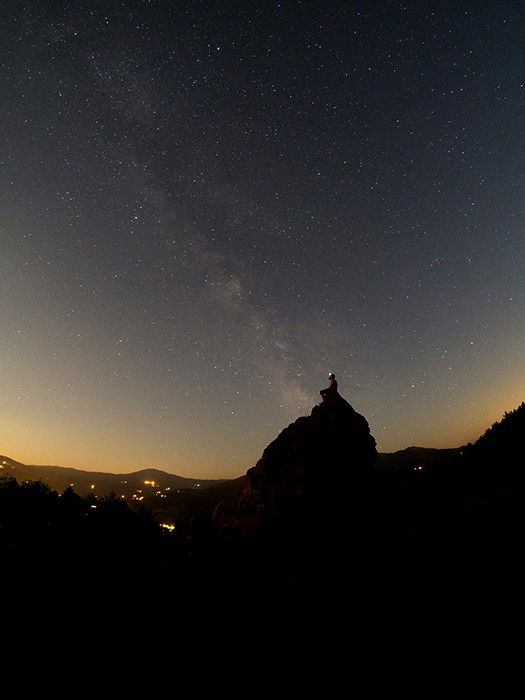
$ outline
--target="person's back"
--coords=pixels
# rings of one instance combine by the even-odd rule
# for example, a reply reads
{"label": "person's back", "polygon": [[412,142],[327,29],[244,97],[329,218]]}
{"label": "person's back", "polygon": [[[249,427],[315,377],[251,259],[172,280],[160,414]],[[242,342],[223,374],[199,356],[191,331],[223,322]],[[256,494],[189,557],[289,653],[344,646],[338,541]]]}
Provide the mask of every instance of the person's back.
{"label": "person's back", "polygon": [[328,391],[333,393],[337,393],[337,390],[338,384],[335,378],[335,374],[331,373],[329,376],[329,384]]}
{"label": "person's back", "polygon": [[321,390],[320,393],[324,402],[327,398],[331,398],[335,397],[338,393],[337,388],[338,390],[338,384],[335,378],[335,374],[331,373],[329,375],[329,386],[325,389]]}

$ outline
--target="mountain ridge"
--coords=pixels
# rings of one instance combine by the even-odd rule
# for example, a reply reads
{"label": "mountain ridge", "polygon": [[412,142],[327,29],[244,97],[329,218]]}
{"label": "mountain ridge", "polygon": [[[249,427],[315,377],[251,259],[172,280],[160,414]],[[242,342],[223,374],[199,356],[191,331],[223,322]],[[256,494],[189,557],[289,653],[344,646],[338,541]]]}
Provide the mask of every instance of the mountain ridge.
{"label": "mountain ridge", "polygon": [[128,497],[136,494],[138,489],[144,489],[144,485],[150,488],[170,489],[174,488],[190,490],[217,486],[230,481],[230,479],[203,479],[188,477],[184,477],[155,468],[147,468],[125,473],[119,473],[85,470],[74,467],[65,467],[53,465],[31,465],[16,461],[5,455],[0,455],[0,475],[9,476],[21,481],[32,480],[38,480],[42,481],[55,490],[62,491],[71,486],[80,496],[89,493],[99,496],[108,494],[112,491],[119,495]]}
{"label": "mountain ridge", "polygon": [[[135,478],[138,482],[142,476],[149,481],[154,480],[165,486],[164,482],[168,481],[170,486],[174,485],[186,489],[206,488],[236,481],[244,476],[243,473],[237,477],[213,479],[200,479],[196,477],[184,477],[153,467],[120,473],[100,471],[95,471],[69,466],[29,464],[20,462],[6,455],[0,454],[0,475],[10,476],[24,480],[42,480],[52,488],[62,490],[73,484],[79,486],[78,479],[83,483],[83,493],[93,492],[90,485],[98,480],[108,481],[114,479],[116,488],[105,489],[103,493],[98,491],[97,495],[108,494],[112,489],[116,492],[123,481],[129,481]],[[378,467],[385,468],[396,466],[399,459],[407,458],[404,466],[410,467],[415,457],[438,457],[446,457],[460,452],[465,447],[449,448],[434,448],[411,446],[406,448],[392,452],[378,452]],[[70,480],[76,477],[78,482]],[[39,473],[30,473],[34,471]]]}

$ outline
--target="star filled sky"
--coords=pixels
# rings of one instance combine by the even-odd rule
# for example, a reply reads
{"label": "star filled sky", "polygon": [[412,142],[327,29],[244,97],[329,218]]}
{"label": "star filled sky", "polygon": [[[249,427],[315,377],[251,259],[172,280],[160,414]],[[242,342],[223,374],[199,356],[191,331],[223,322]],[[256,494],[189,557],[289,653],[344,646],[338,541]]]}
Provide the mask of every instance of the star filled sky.
{"label": "star filled sky", "polygon": [[336,372],[341,394],[366,418],[382,452],[414,445],[449,447],[471,440],[525,398],[524,80],[524,6],[513,0],[464,2],[240,1],[78,1],[66,3],[1,1],[0,198],[0,452],[22,461],[121,471],[153,466],[180,474],[213,478],[243,474],[284,426],[312,409],[330,371]]}

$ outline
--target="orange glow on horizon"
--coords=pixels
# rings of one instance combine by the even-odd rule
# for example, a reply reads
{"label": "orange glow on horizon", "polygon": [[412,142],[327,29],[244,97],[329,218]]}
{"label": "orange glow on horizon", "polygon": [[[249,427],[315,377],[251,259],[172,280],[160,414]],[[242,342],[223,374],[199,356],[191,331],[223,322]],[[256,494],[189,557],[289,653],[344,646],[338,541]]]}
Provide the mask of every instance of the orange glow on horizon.
{"label": "orange glow on horizon", "polygon": [[[115,430],[97,440],[91,435],[76,434],[70,427],[62,433],[60,426],[47,424],[45,417],[15,420],[8,408],[0,409],[0,417],[4,426],[4,437],[0,446],[0,453],[20,463],[72,467],[88,471],[99,471],[124,474],[151,467],[189,478],[235,478],[245,473],[259,458],[263,450],[285,425],[263,432],[256,447],[243,441],[241,434],[238,444],[233,440],[214,455],[208,454],[204,440],[188,437],[192,450],[183,455],[165,446],[130,443],[129,434]],[[472,390],[470,396],[464,396],[446,412],[429,402],[429,410],[413,419],[400,413],[396,418],[396,426],[386,426],[383,431],[365,406],[355,404],[356,409],[366,417],[381,452],[392,452],[412,445],[440,448],[457,447],[475,440],[507,411],[514,410],[525,398],[525,367],[517,380],[502,382],[500,377],[493,376],[482,388]],[[157,482],[145,480],[145,485],[155,487]]]}

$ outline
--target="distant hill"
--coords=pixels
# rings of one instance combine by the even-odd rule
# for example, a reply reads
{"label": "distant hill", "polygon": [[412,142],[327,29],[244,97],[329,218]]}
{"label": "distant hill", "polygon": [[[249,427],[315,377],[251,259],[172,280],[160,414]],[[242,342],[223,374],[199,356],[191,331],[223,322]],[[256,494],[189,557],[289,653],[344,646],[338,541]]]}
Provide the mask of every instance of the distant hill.
{"label": "distant hill", "polygon": [[402,471],[418,469],[420,466],[424,469],[439,467],[448,463],[461,454],[465,448],[461,447],[444,449],[430,448],[412,446],[392,453],[379,453],[376,465],[377,468],[392,471]]}
{"label": "distant hill", "polygon": [[60,493],[70,486],[79,495],[91,494],[98,497],[105,496],[112,492],[119,496],[138,501],[152,495],[166,497],[174,490],[195,490],[223,484],[230,480],[211,480],[183,477],[153,468],[144,469],[126,474],[118,474],[102,472],[95,472],[68,467],[33,465],[27,465],[16,461],[6,456],[0,455],[0,475],[15,478],[18,482],[31,481],[41,481]]}

